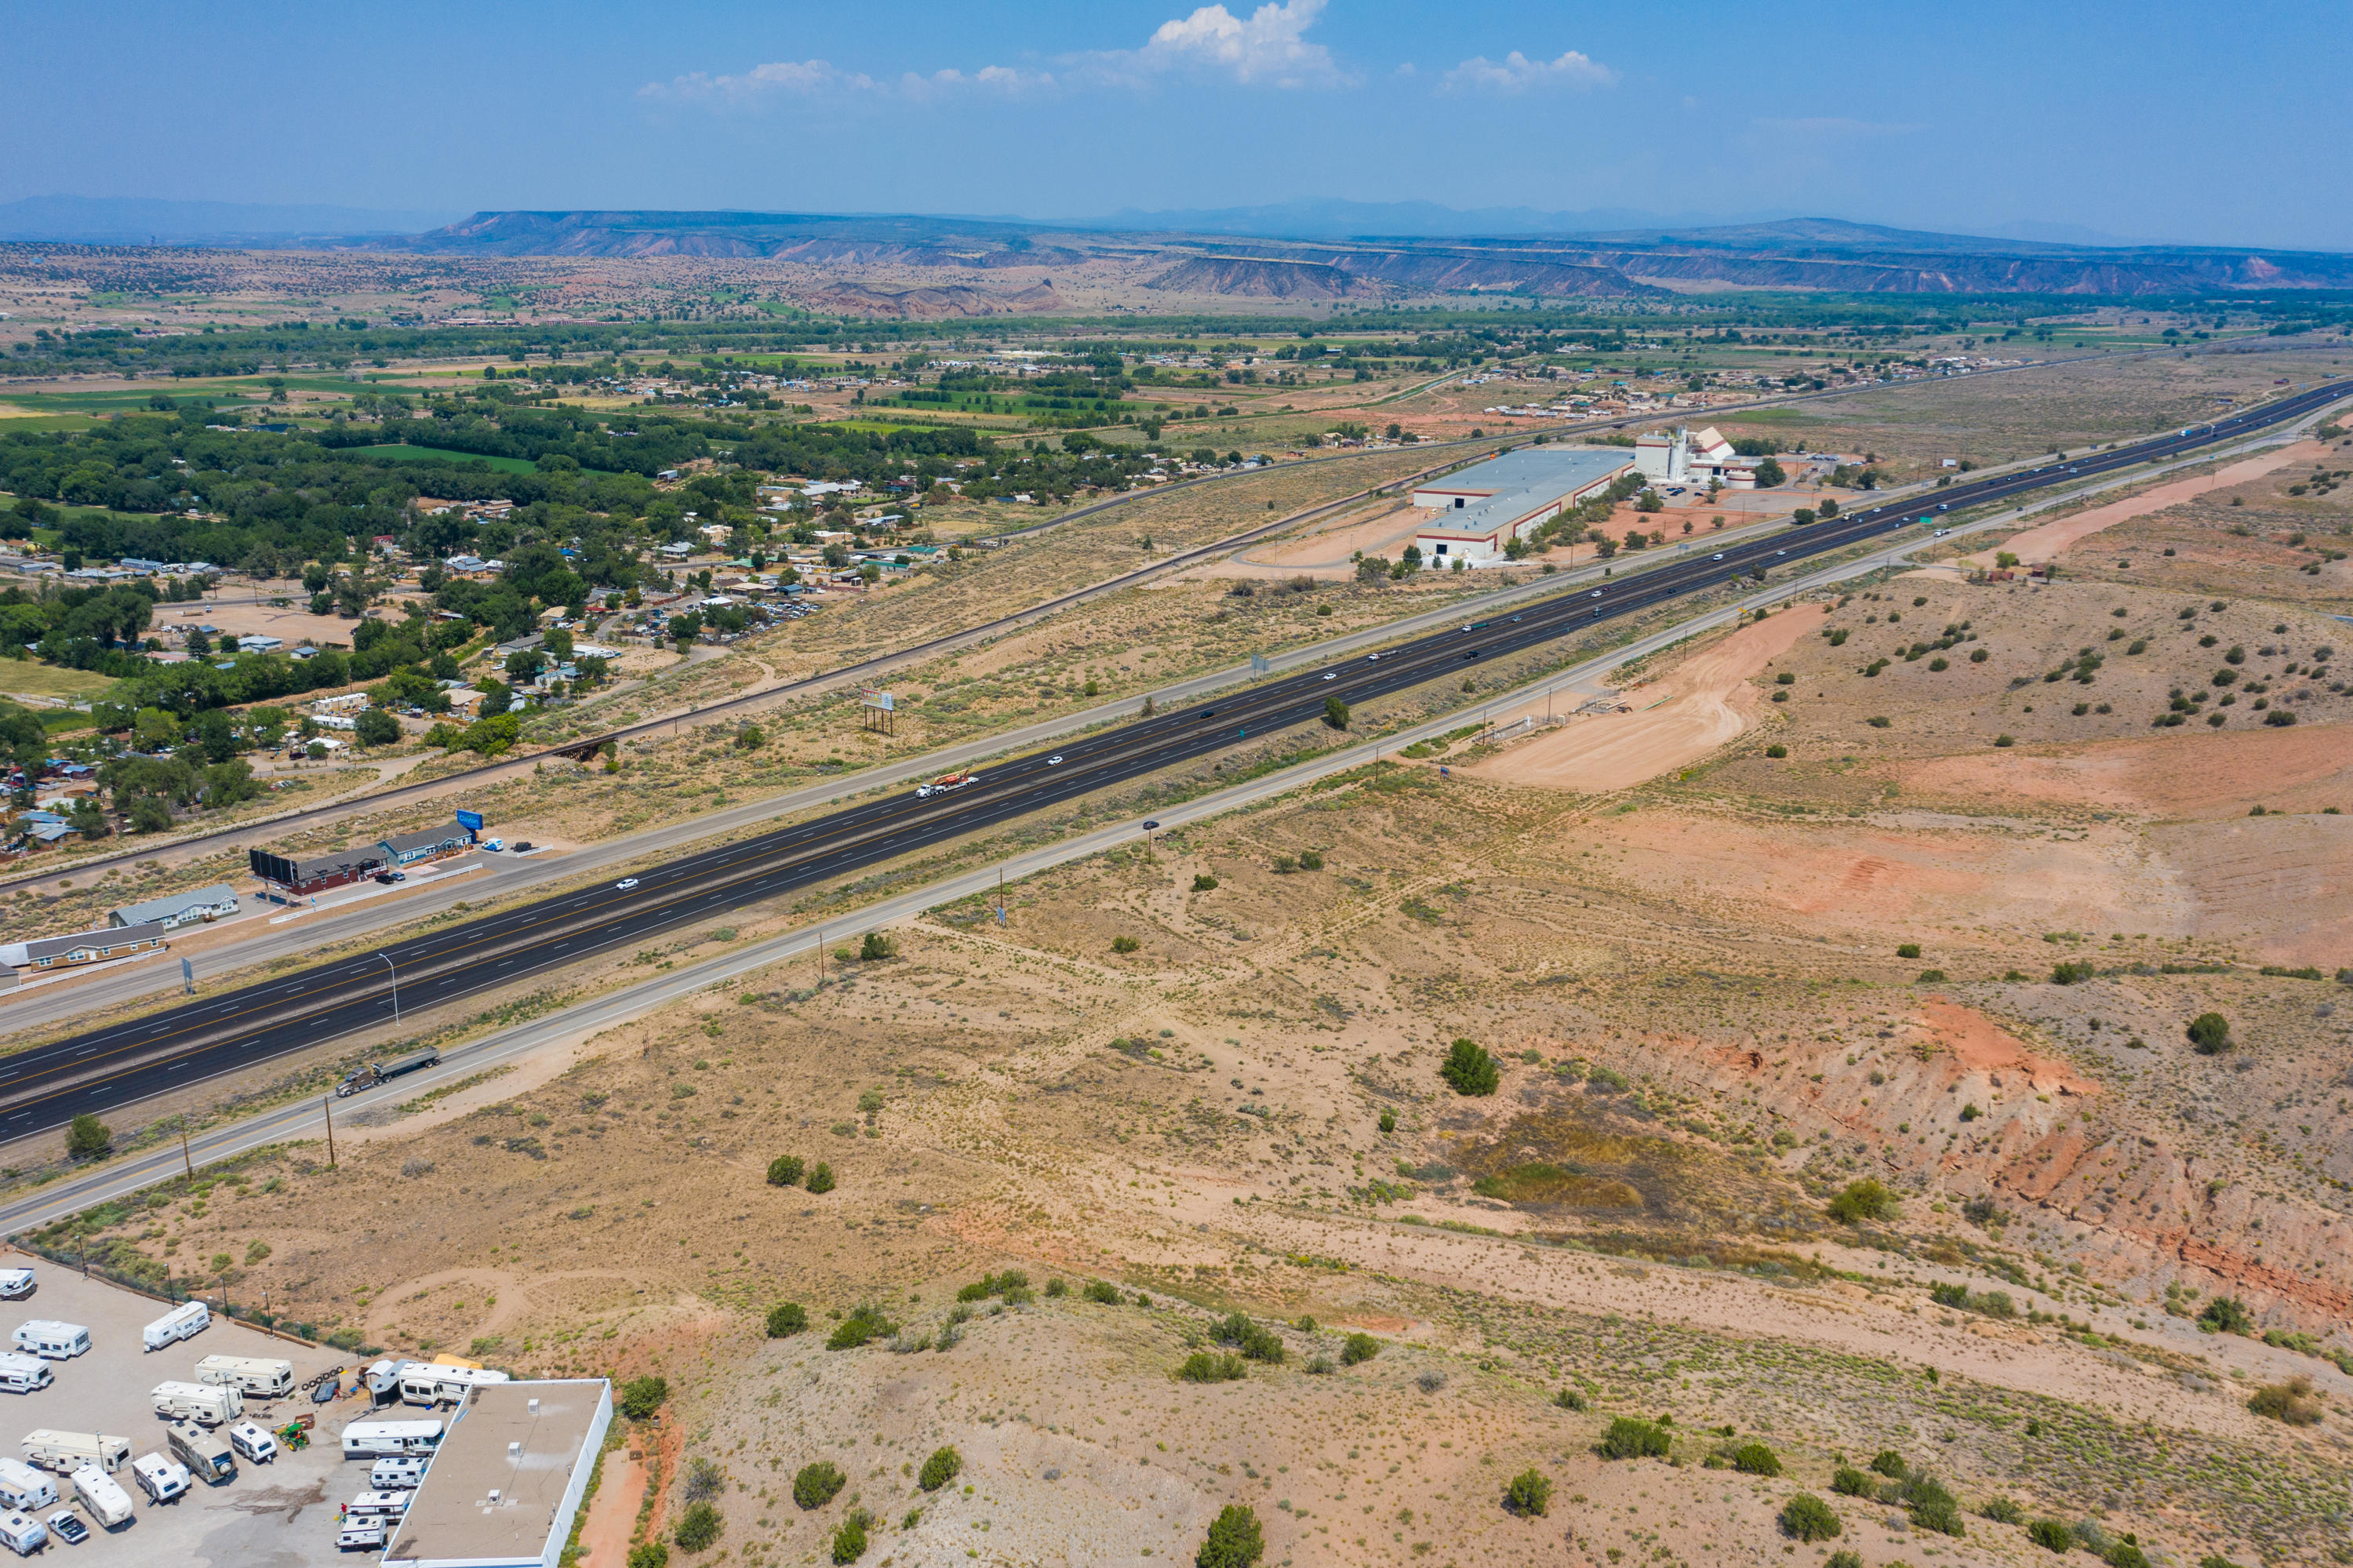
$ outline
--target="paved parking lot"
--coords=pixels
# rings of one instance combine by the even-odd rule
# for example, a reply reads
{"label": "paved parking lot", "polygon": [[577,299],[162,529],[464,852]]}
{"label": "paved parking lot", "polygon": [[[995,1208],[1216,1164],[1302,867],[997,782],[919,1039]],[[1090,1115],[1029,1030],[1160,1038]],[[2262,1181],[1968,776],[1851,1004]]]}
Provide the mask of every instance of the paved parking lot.
{"label": "paved parking lot", "polygon": [[[59,1319],[89,1328],[92,1350],[52,1365],[54,1383],[30,1394],[0,1393],[0,1454],[22,1458],[22,1436],[38,1427],[113,1434],[130,1439],[132,1456],[164,1450],[165,1422],[153,1414],[151,1390],[165,1380],[193,1381],[195,1361],[214,1354],[279,1358],[293,1362],[299,1390],[286,1400],[248,1400],[247,1416],[270,1428],[307,1413],[317,1416],[312,1446],[257,1467],[239,1459],[236,1478],[212,1487],[196,1480],[186,1494],[162,1506],[151,1503],[126,1467],[115,1477],[135,1504],[134,1519],[111,1531],[97,1530],[78,1548],[53,1542],[49,1550],[88,1568],[144,1568],[167,1563],[209,1568],[305,1568],[336,1561],[337,1508],[366,1488],[367,1464],[342,1459],[337,1434],[368,1409],[364,1394],[314,1407],[298,1384],[339,1364],[353,1370],[358,1358],[290,1342],[220,1318],[194,1338],[150,1353],[142,1346],[142,1329],[167,1310],[164,1304],[39,1259],[9,1252],[0,1265],[34,1266],[37,1288],[27,1299],[0,1303],[0,1336],[33,1318]],[[58,1477],[61,1507],[70,1500],[70,1484]],[[371,1554],[353,1553],[343,1562],[373,1562]]]}

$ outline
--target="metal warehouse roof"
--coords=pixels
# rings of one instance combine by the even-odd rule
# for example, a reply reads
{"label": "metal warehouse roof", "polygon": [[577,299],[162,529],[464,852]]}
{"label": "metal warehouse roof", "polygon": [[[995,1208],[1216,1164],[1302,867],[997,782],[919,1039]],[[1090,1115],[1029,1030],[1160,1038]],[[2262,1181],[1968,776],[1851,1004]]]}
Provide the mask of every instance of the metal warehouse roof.
{"label": "metal warehouse roof", "polygon": [[1631,449],[1546,446],[1525,448],[1421,484],[1413,493],[1418,503],[1423,496],[1464,497],[1465,504],[1434,520],[1422,530],[1486,535],[1563,501],[1566,497],[1633,466]]}

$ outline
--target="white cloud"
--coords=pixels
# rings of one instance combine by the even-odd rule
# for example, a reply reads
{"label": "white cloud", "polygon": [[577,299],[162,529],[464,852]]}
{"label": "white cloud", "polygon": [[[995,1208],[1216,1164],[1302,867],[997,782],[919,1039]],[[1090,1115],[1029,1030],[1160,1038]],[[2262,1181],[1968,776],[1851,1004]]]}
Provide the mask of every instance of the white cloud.
{"label": "white cloud", "polygon": [[723,105],[741,105],[777,97],[811,96],[833,92],[873,90],[879,84],[863,73],[845,73],[823,59],[764,63],[742,74],[712,76],[699,72],[676,77],[667,83],[649,83],[638,90],[640,98]]}
{"label": "white cloud", "polygon": [[1515,49],[1499,63],[1480,56],[1464,60],[1446,75],[1442,85],[1450,91],[1478,91],[1514,94],[1540,90],[1584,90],[1612,85],[1619,79],[1618,72],[1578,51],[1569,49],[1552,60],[1532,60]]}
{"label": "white cloud", "polygon": [[1141,48],[1096,52],[1067,58],[1063,73],[993,64],[968,70],[952,68],[880,79],[817,59],[765,63],[739,74],[691,73],[641,87],[638,96],[647,101],[690,103],[715,109],[747,108],[788,99],[868,94],[928,102],[972,93],[1014,96],[1082,83],[1095,88],[1130,86],[1178,71],[1208,71],[1243,84],[1291,88],[1344,85],[1353,79],[1339,68],[1326,47],[1305,38],[1327,0],[1286,0],[1260,5],[1243,19],[1220,4],[1206,5],[1161,25]]}
{"label": "white cloud", "polygon": [[1760,118],[1754,122],[1759,130],[1785,137],[1818,142],[1853,140],[1873,137],[1915,133],[1927,128],[1923,124],[1874,122],[1842,117],[1809,117],[1788,119]]}
{"label": "white cloud", "polygon": [[1324,45],[1307,41],[1304,36],[1322,12],[1326,0],[1289,0],[1283,4],[1262,4],[1245,19],[1236,17],[1222,3],[1201,6],[1184,18],[1164,22],[1141,50],[1105,59],[1124,59],[1145,72],[1201,68],[1230,76],[1236,82],[1289,88],[1339,85],[1348,79]]}

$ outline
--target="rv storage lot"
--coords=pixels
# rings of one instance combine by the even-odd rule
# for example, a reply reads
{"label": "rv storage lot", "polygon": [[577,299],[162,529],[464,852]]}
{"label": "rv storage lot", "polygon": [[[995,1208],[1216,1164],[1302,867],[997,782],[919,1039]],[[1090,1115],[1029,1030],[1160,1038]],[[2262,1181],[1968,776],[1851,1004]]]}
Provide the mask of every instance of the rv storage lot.
{"label": "rv storage lot", "polygon": [[[365,1395],[322,1407],[311,1405],[298,1384],[338,1363],[353,1367],[356,1359],[282,1340],[218,1317],[194,1338],[149,1353],[142,1349],[142,1329],[167,1310],[165,1305],[39,1259],[10,1254],[5,1265],[31,1264],[37,1284],[32,1297],[0,1304],[0,1321],[9,1332],[28,1318],[49,1318],[87,1326],[92,1350],[69,1361],[51,1363],[55,1382],[30,1395],[0,1395],[0,1451],[20,1458],[23,1434],[38,1427],[109,1433],[129,1438],[133,1456],[164,1449],[166,1423],[153,1414],[150,1391],[165,1380],[193,1381],[196,1361],[212,1354],[290,1360],[299,1391],[285,1400],[247,1402],[247,1416],[272,1428],[307,1411],[318,1415],[312,1447],[258,1467],[239,1460],[237,1478],[213,1487],[196,1480],[185,1495],[159,1508],[136,1487],[128,1465],[115,1476],[135,1503],[132,1521],[67,1550],[89,1568],[132,1568],[168,1563],[200,1568],[304,1568],[335,1560],[336,1508],[366,1488],[367,1466],[343,1461],[336,1435],[366,1409]],[[69,1481],[59,1477],[60,1507],[70,1498]]]}

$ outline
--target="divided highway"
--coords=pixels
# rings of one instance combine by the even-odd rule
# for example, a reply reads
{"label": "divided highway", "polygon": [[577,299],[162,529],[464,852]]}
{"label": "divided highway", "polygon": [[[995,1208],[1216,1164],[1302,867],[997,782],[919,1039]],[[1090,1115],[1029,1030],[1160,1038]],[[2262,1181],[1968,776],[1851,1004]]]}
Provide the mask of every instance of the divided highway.
{"label": "divided highway", "polygon": [[1757,569],[1769,570],[1968,508],[2213,446],[2306,415],[2353,393],[2347,381],[2328,384],[2221,420],[2108,451],[2007,473],[1701,554],[1616,582],[1588,583],[1481,621],[1295,673],[989,767],[966,786],[922,797],[910,789],[586,887],[0,1059],[0,1139],[18,1138],[361,1031],[931,846],[1322,716],[1331,696],[1353,705],[1561,640]]}

